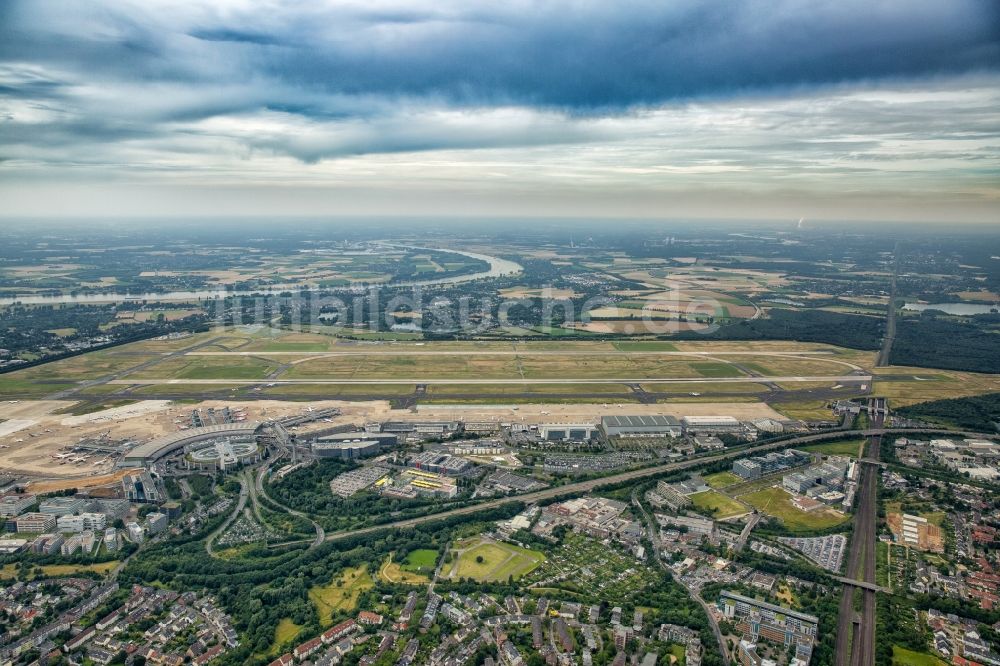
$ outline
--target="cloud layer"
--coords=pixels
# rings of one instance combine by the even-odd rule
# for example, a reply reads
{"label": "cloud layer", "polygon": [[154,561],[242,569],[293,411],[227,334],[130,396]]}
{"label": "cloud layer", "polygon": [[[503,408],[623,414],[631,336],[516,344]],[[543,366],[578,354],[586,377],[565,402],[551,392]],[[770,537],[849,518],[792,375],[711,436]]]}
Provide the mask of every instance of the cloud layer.
{"label": "cloud layer", "polygon": [[864,198],[903,201],[908,194],[962,204],[979,216],[997,202],[1000,163],[1000,5],[990,0],[772,0],[644,2],[349,2],[329,3],[241,2],[187,3],[24,0],[0,3],[0,176],[0,187],[31,212],[29,197],[95,180],[152,187],[351,187],[366,192],[426,191],[487,202],[518,192],[530,198],[547,189],[564,198],[584,187],[616,201],[629,194],[709,198],[713,188],[756,200],[767,195],[797,201],[846,189]]}

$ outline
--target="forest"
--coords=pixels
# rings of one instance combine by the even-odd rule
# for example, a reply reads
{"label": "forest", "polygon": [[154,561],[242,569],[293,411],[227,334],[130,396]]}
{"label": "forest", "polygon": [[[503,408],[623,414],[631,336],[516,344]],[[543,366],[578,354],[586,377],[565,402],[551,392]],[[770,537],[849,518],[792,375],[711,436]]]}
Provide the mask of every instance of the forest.
{"label": "forest", "polygon": [[1000,423],[1000,393],[992,393],[983,395],[962,398],[938,400],[920,403],[896,409],[897,413],[908,418],[933,422],[983,432],[996,432]]}

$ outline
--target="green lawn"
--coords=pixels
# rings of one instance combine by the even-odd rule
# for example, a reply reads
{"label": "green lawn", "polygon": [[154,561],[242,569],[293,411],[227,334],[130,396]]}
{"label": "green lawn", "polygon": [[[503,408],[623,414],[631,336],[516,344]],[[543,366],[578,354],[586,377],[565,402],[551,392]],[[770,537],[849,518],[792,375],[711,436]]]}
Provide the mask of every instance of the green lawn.
{"label": "green lawn", "polygon": [[614,347],[620,351],[677,351],[676,345],[668,342],[654,341],[617,341],[613,343]]}
{"label": "green lawn", "polygon": [[725,471],[708,475],[704,477],[705,482],[713,489],[718,489],[723,488],[743,482],[743,479],[729,471]]}
{"label": "green lawn", "polygon": [[855,440],[817,444],[804,447],[801,450],[827,455],[844,455],[859,458],[863,446],[865,442],[861,439],[855,439]]}
{"label": "green lawn", "polygon": [[543,553],[500,542],[487,541],[475,538],[455,545],[461,552],[450,576],[456,579],[467,578],[479,581],[505,581],[511,577],[517,579],[534,569],[546,559]]}
{"label": "green lawn", "polygon": [[933,655],[925,653],[919,653],[894,645],[893,649],[892,666],[948,666],[945,661]]}
{"label": "green lawn", "polygon": [[791,494],[779,487],[770,487],[755,492],[740,496],[741,499],[767,515],[777,518],[789,529],[793,531],[808,531],[826,529],[848,521],[848,516],[824,507],[811,512],[800,511],[791,502]]}
{"label": "green lawn", "polygon": [[433,573],[437,562],[438,552],[430,549],[419,549],[410,552],[401,567],[403,570],[415,573],[423,573],[421,574]]}
{"label": "green lawn", "polygon": [[736,367],[728,363],[718,362],[692,362],[690,365],[700,374],[705,377],[714,378],[737,377],[744,375]]}
{"label": "green lawn", "polygon": [[748,511],[744,505],[737,501],[713,490],[693,494],[690,497],[695,507],[710,511],[716,519],[723,519],[747,513]]}

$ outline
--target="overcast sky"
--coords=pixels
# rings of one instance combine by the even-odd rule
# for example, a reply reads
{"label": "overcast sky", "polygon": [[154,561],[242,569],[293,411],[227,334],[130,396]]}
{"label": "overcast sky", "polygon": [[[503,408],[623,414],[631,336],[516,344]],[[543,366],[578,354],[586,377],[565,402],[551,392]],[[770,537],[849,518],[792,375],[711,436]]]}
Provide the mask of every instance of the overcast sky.
{"label": "overcast sky", "polygon": [[1000,4],[994,0],[689,0],[346,2],[95,0],[0,0],[0,215],[91,216],[255,214],[563,216],[868,219],[1000,222]]}

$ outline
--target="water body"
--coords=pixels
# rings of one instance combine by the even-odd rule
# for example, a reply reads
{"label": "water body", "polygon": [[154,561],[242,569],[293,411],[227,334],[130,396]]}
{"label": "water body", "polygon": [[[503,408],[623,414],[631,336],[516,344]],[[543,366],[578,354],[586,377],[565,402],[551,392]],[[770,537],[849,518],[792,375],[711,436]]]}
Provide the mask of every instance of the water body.
{"label": "water body", "polygon": [[[259,295],[271,296],[286,292],[298,293],[304,290],[302,286],[269,289],[265,288],[245,291],[219,289],[141,293],[115,292],[95,294],[24,295],[13,298],[9,297],[0,298],[0,307],[19,303],[27,305],[115,303],[129,301],[194,301],[233,297],[241,297]],[[490,270],[470,274],[433,279],[394,282],[372,286],[396,288],[456,284],[487,278],[501,277],[520,273],[524,268],[515,262],[484,254],[441,248],[416,248],[412,249],[430,249],[452,253],[487,262]],[[322,291],[318,288],[306,288],[305,291]],[[371,287],[360,287],[356,289],[367,289]]]}
{"label": "water body", "polygon": [[967,315],[986,314],[990,313],[992,309],[997,309],[998,305],[990,305],[966,303],[934,303],[930,304],[914,303],[906,303],[903,307],[904,310],[915,311],[938,310],[953,315]]}

